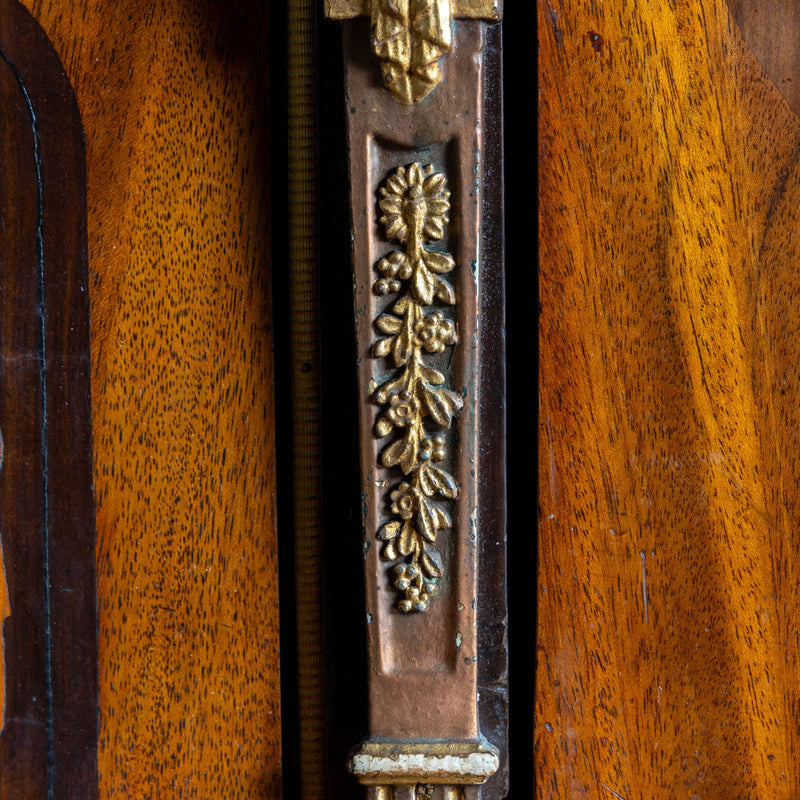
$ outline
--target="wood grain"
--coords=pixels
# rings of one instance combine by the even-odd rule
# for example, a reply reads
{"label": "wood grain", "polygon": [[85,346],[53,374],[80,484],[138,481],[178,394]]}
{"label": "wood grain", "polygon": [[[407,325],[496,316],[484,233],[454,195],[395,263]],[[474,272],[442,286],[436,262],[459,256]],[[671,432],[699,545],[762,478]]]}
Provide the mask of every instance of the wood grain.
{"label": "wood grain", "polygon": [[540,240],[541,260],[540,509],[535,767],[540,798],[796,798],[800,789],[800,647],[799,614],[800,548],[800,248],[798,244],[800,126],[735,26],[725,2],[597,4],[588,0],[540,0]]}
{"label": "wood grain", "polygon": [[732,15],[767,73],[784,96],[795,113],[800,113],[800,39],[797,34],[800,24],[800,3],[784,0],[728,0]]}
{"label": "wood grain", "polygon": [[[4,444],[4,461],[0,486],[0,533],[2,537],[4,568],[8,577],[12,613],[3,625],[5,698],[3,734],[0,740],[0,797],[46,798],[49,779],[46,757],[48,738],[48,683],[46,629],[43,460],[42,455],[42,403],[40,310],[37,241],[38,200],[34,132],[30,113],[13,68],[2,58],[0,62],[0,95],[3,111],[0,127],[2,146],[2,189],[0,193],[0,240],[3,278],[0,293],[0,348],[2,355],[0,414]],[[3,21],[8,20],[7,9],[3,9]]]}
{"label": "wood grain", "polygon": [[275,798],[280,796],[280,737],[270,309],[268,296],[269,274],[266,4],[252,0],[229,3],[88,0],[70,3],[25,2],[55,44],[75,89],[86,135],[95,479],[97,496],[100,695],[100,797]]}

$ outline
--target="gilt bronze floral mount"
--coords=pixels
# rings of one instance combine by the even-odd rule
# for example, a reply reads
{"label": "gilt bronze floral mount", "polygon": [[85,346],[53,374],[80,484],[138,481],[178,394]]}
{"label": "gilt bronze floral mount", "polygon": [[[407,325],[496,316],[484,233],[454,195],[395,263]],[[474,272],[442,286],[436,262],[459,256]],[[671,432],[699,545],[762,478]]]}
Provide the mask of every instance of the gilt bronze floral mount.
{"label": "gilt bronze floral mount", "polygon": [[456,268],[452,255],[427,249],[426,243],[442,239],[450,206],[445,176],[430,165],[413,164],[397,168],[380,189],[381,222],[388,238],[397,240],[406,247],[380,259],[376,268],[382,277],[375,282],[374,291],[379,295],[395,294],[398,298],[375,321],[375,326],[384,336],[373,345],[373,356],[387,358],[397,371],[373,391],[373,400],[384,408],[375,425],[375,435],[390,441],[380,455],[382,466],[397,469],[405,479],[392,485],[390,496],[391,519],[382,525],[377,537],[384,542],[382,558],[393,563],[394,587],[404,594],[397,607],[403,612],[425,612],[443,574],[442,556],[436,548],[437,534],[452,527],[452,517],[438,500],[455,501],[458,491],[456,481],[446,467],[446,432],[465,403],[462,396],[448,388],[446,374],[426,363],[425,354],[440,355],[457,343],[455,323],[438,308],[457,304],[454,288],[444,276]]}

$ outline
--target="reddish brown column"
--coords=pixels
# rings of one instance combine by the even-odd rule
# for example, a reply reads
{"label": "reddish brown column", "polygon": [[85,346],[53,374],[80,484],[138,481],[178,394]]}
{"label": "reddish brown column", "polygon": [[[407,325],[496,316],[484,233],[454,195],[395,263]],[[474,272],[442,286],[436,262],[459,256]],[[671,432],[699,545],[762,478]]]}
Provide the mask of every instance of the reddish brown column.
{"label": "reddish brown column", "polygon": [[[483,392],[493,390],[482,382],[482,295],[485,276],[482,250],[484,151],[497,144],[484,141],[484,61],[486,22],[453,21],[446,55],[423,72],[438,79],[422,85],[416,102],[406,102],[414,74],[396,77],[384,46],[370,50],[370,30],[381,32],[374,18],[345,24],[346,85],[360,409],[364,549],[369,660],[370,737],[353,756],[349,767],[377,800],[413,798],[418,784],[432,785],[435,798],[477,796],[477,787],[498,769],[498,750],[481,736],[478,700],[479,553],[484,536],[504,538],[504,531],[480,529],[481,429],[479,414]],[[400,91],[390,86],[393,80],[411,81]],[[448,42],[446,33],[430,37],[440,45]]]}

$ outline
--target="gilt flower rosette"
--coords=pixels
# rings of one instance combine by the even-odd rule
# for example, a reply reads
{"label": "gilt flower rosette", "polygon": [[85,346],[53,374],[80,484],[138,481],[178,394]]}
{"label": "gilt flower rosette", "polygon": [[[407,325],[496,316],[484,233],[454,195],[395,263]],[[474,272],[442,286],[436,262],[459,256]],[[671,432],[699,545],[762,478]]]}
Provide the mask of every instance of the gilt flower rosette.
{"label": "gilt flower rosette", "polygon": [[381,276],[373,286],[378,295],[396,294],[400,296],[375,321],[375,326],[384,336],[373,345],[373,356],[388,359],[397,372],[374,391],[373,400],[383,407],[374,427],[379,438],[392,437],[379,456],[382,466],[398,470],[402,478],[390,488],[387,498],[391,518],[379,529],[378,536],[384,543],[382,558],[391,563],[394,587],[403,594],[397,606],[402,612],[425,611],[443,575],[442,557],[435,548],[438,532],[453,527],[448,507],[457,497],[457,484],[444,465],[447,460],[447,431],[464,402],[461,396],[447,387],[445,375],[425,361],[457,344],[456,326],[441,308],[456,305],[455,291],[446,276],[456,265],[451,255],[426,249],[426,243],[443,238],[450,205],[445,176],[429,165],[412,164],[394,171],[380,190],[381,224],[385,227],[387,238],[402,243],[404,250],[391,252],[375,265]]}

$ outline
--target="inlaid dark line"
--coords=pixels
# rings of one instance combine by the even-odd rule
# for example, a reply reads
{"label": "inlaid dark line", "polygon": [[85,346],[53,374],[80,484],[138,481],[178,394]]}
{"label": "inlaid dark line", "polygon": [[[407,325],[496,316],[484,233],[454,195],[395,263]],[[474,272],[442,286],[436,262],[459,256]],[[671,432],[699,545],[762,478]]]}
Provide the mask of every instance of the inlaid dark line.
{"label": "inlaid dark line", "polygon": [[48,800],[54,800],[55,733],[54,728],[52,665],[50,574],[48,487],[48,473],[47,370],[45,343],[44,259],[43,250],[43,187],[40,137],[36,115],[28,92],[21,75],[4,51],[0,48],[0,56],[9,68],[18,84],[30,115],[34,145],[37,199],[36,236],[38,291],[38,306],[40,326],[40,357],[39,362],[41,389],[41,440],[43,491],[43,538],[44,606],[45,625],[44,630],[47,715],[47,750]]}

